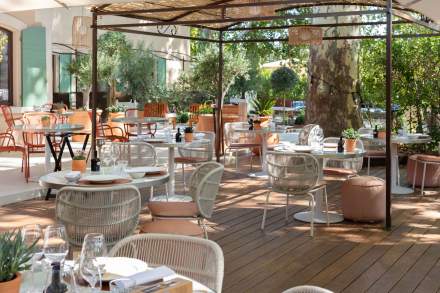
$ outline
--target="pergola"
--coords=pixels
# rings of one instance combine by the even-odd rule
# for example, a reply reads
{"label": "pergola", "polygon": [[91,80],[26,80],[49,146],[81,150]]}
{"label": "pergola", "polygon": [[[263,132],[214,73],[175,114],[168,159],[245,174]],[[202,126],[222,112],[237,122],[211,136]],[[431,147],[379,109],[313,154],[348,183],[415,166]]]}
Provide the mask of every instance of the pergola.
{"label": "pergola", "polygon": [[[216,43],[219,47],[219,53],[218,64],[219,68],[218,89],[216,105],[215,126],[216,137],[215,146],[217,160],[219,161],[222,139],[221,119],[224,94],[222,86],[223,58],[223,50],[224,44],[246,42],[286,42],[288,38],[246,39],[224,39],[224,33],[230,31],[265,30],[279,30],[291,28],[298,25],[268,25],[263,27],[246,25],[253,22],[277,20],[307,20],[319,18],[371,15],[386,15],[386,21],[352,22],[338,22],[322,24],[301,24],[301,26],[330,27],[386,25],[386,33],[382,35],[369,35],[324,37],[323,41],[330,40],[363,39],[367,38],[386,39],[386,216],[385,227],[391,228],[391,139],[392,117],[391,107],[392,97],[392,62],[391,53],[393,37],[404,38],[439,36],[440,28],[440,7],[436,0],[402,0],[398,1],[386,0],[182,0],[178,1],[158,0],[150,1],[117,3],[98,5],[92,8],[93,19],[92,62],[92,103],[93,107],[92,132],[92,157],[96,157],[96,104],[98,84],[97,73],[97,29],[106,30],[207,42]],[[414,34],[398,35],[392,36],[392,24],[415,23],[431,29],[434,33],[418,35]],[[292,9],[317,7],[328,5],[354,5],[362,9],[353,10],[353,6],[345,7],[349,10],[337,12],[317,13],[289,13]],[[177,34],[177,25],[208,29],[217,32],[218,38],[200,37],[194,37]],[[98,24],[98,16],[113,15],[134,19],[133,23]],[[145,31],[146,27],[157,27],[157,32]],[[393,16],[397,16],[399,20],[393,21]],[[422,12],[421,18],[415,15]]]}

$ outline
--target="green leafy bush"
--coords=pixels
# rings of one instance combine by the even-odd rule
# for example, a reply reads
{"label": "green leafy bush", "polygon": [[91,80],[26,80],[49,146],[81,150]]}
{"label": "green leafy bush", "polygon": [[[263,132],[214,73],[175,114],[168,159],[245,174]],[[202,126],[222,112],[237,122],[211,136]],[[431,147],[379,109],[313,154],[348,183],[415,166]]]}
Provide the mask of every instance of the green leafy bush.
{"label": "green leafy bush", "polygon": [[0,282],[6,282],[14,279],[17,273],[29,269],[30,267],[29,261],[31,260],[36,242],[30,246],[26,245],[20,230],[17,231],[7,232],[0,234]]}
{"label": "green leafy bush", "polygon": [[177,114],[177,118],[176,119],[178,123],[183,123],[183,124],[188,122],[189,118],[189,116],[187,112],[182,112]]}
{"label": "green leafy bush", "polygon": [[352,128],[348,128],[343,131],[342,136],[346,139],[356,139],[360,138],[360,136],[358,132]]}
{"label": "green leafy bush", "polygon": [[258,97],[258,96],[255,98],[250,102],[253,108],[254,109],[250,112],[259,116],[268,116],[272,115],[273,111],[272,107],[275,105],[275,99],[270,97]]}
{"label": "green leafy bush", "polygon": [[113,113],[123,112],[125,111],[125,107],[122,105],[112,105],[107,108],[108,112]]}

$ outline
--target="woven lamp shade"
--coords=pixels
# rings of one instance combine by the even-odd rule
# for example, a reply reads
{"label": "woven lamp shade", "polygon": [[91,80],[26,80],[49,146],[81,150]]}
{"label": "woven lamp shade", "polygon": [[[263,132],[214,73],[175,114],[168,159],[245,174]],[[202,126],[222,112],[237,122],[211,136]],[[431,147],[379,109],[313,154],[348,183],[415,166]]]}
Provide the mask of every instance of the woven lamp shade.
{"label": "woven lamp shade", "polygon": [[322,43],[323,37],[323,32],[321,28],[317,27],[310,27],[302,26],[304,27],[298,26],[300,27],[293,27],[289,28],[289,38],[288,43],[291,45],[319,45]]}
{"label": "woven lamp shade", "polygon": [[91,31],[92,19],[91,17],[83,16],[74,16],[72,26],[72,43],[73,47],[78,48],[90,48],[92,43],[92,36]]}

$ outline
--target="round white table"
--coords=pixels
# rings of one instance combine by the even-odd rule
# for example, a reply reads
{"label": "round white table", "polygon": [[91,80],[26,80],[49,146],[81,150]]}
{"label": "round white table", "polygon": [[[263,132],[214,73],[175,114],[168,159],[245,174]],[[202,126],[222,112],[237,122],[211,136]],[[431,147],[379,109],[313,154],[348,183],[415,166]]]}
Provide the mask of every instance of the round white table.
{"label": "round white table", "polygon": [[[359,158],[364,156],[365,152],[357,149],[355,152],[348,152],[338,153],[336,150],[332,151],[325,150],[327,151],[316,150],[309,152],[318,159],[320,171],[320,176],[321,180],[324,176],[323,171],[323,163],[324,159],[335,159],[339,160]],[[323,191],[320,190],[315,193],[315,202],[314,223],[327,223],[327,214],[324,208],[323,203]],[[311,222],[311,211],[305,211],[303,212],[299,212],[294,215],[295,219],[305,222]],[[329,223],[336,223],[344,221],[343,215],[335,212],[329,212],[328,215]],[[299,153],[294,151],[289,150],[288,144],[283,144],[274,148],[275,151],[279,151],[285,153]]]}
{"label": "round white table", "polygon": [[[45,145],[45,168],[48,173],[50,170],[50,165],[51,155],[53,156],[56,164],[55,170],[61,170],[61,159],[64,147],[67,143],[71,156],[73,156],[73,152],[69,140],[69,136],[73,133],[84,129],[84,126],[80,124],[53,124],[48,127],[44,127],[40,125],[25,124],[21,125],[15,125],[14,130],[25,132],[31,132],[42,133],[46,136]],[[51,135],[61,136],[63,141],[60,150],[60,154],[57,156],[54,148],[52,144]],[[85,150],[88,138],[88,134],[82,149]]]}
{"label": "round white table", "polygon": [[262,171],[258,172],[249,173],[249,176],[253,178],[263,179],[267,179],[268,177],[267,168],[267,164],[265,158],[265,156],[267,152],[267,139],[269,134],[276,133],[284,133],[286,129],[278,128],[263,127],[261,128],[254,128],[251,130],[244,128],[238,128],[233,130],[239,133],[248,133],[250,132],[260,136],[261,140],[262,150]]}
{"label": "round white table", "polygon": [[[44,188],[51,189],[60,189],[67,186],[92,187],[90,188],[97,187],[102,187],[102,185],[88,185],[77,183],[72,182],[68,182],[64,177],[66,173],[71,171],[62,171],[50,173],[39,178],[39,182],[40,186]],[[137,179],[132,179],[132,181],[127,183],[122,183],[125,184],[134,185],[140,189],[164,184],[168,182],[170,177],[167,173],[162,175],[154,176],[148,176]]]}
{"label": "round white table", "polygon": [[[398,148],[399,144],[420,144],[427,143],[431,142],[431,137],[427,136],[426,137],[422,136],[421,138],[415,134],[410,136],[393,136],[391,139],[391,182],[392,194],[400,195],[404,195],[413,193],[414,191],[412,188],[401,186],[398,179],[399,175],[399,165]],[[373,136],[366,135],[361,137],[361,139],[375,142],[376,143],[380,143],[385,144],[385,140],[381,139],[373,138]]]}
{"label": "round white table", "polygon": [[167,118],[157,117],[118,117],[112,119],[112,122],[118,122],[128,124],[136,124],[137,126],[137,133],[138,135],[142,134],[142,124],[147,123],[163,123],[168,121],[168,119]]}

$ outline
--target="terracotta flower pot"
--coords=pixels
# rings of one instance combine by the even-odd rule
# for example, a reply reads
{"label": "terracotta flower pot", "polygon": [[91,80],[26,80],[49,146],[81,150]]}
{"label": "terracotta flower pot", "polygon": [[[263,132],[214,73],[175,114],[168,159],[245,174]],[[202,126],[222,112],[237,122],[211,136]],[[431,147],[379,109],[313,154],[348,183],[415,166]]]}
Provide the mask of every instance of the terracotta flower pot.
{"label": "terracotta flower pot", "polygon": [[50,119],[41,119],[41,123],[43,127],[50,127]]}
{"label": "terracotta flower pot", "polygon": [[348,152],[354,152],[356,148],[356,145],[357,139],[345,139],[345,151]]}
{"label": "terracotta flower pot", "polygon": [[86,160],[72,160],[72,171],[80,171],[81,173],[85,173],[87,165]]}
{"label": "terracotta flower pot", "polygon": [[10,281],[4,282],[0,282],[0,292],[5,293],[19,293],[20,289],[21,281],[21,274],[19,273],[17,273],[15,277],[15,278]]}
{"label": "terracotta flower pot", "polygon": [[200,114],[198,117],[198,121],[196,125],[196,130],[199,131],[214,131],[214,119],[213,114]]}
{"label": "terracotta flower pot", "polygon": [[385,139],[386,137],[386,132],[384,131],[378,131],[378,138],[381,139]]}
{"label": "terracotta flower pot", "polygon": [[[71,124],[80,124],[84,126],[82,132],[91,132],[92,126],[91,128],[92,124],[88,111],[82,110],[75,110],[72,115],[68,117],[68,123]],[[72,141],[77,142],[83,142],[85,138],[85,135],[73,135],[72,137]]]}
{"label": "terracotta flower pot", "polygon": [[184,136],[185,142],[191,142],[193,139],[193,133],[184,133]]}

